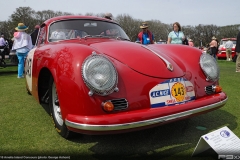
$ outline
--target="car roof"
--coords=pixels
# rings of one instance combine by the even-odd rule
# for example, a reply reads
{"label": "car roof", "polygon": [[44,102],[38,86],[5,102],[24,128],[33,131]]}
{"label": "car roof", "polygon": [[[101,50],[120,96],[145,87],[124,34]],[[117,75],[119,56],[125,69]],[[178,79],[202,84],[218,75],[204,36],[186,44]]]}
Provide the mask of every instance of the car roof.
{"label": "car roof", "polygon": [[[228,40],[228,38],[223,38],[220,40]],[[230,38],[230,40],[236,40],[236,38]]]}
{"label": "car roof", "polygon": [[100,17],[92,16],[82,16],[72,15],[68,15],[66,16],[59,16],[51,18],[45,21],[43,24],[48,25],[55,21],[58,21],[72,19],[88,19],[97,20],[106,21],[118,24],[117,22],[104,18]]}

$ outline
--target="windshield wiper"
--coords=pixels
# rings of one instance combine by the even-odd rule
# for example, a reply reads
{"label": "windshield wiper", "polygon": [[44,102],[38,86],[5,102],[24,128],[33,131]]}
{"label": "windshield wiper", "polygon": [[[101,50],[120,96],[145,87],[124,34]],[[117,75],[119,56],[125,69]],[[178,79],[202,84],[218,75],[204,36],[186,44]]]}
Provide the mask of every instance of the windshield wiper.
{"label": "windshield wiper", "polygon": [[92,35],[87,35],[83,37],[85,39],[89,37],[92,37]]}
{"label": "windshield wiper", "polygon": [[121,37],[122,36],[117,36],[116,39],[123,40],[131,41],[129,39]]}
{"label": "windshield wiper", "polygon": [[116,36],[118,37],[114,36],[110,36],[100,35],[87,35],[83,37],[85,39],[89,37],[93,38],[94,37],[98,37],[109,38],[113,38],[119,40],[124,40],[131,41],[129,39],[121,37],[122,36]]}
{"label": "windshield wiper", "polygon": [[85,39],[89,37],[93,38],[94,37],[100,37],[109,38],[109,36],[101,35],[88,35],[84,36]]}

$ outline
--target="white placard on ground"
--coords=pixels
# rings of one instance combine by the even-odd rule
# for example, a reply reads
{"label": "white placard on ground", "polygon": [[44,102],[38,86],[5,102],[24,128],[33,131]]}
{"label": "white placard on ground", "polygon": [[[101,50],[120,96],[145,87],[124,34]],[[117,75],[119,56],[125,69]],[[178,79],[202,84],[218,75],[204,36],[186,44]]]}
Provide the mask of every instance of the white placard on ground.
{"label": "white placard on ground", "polygon": [[217,130],[204,135],[200,138],[198,143],[192,155],[193,156],[205,151],[210,148],[211,148],[219,155],[240,155],[240,140],[229,128],[225,126]]}

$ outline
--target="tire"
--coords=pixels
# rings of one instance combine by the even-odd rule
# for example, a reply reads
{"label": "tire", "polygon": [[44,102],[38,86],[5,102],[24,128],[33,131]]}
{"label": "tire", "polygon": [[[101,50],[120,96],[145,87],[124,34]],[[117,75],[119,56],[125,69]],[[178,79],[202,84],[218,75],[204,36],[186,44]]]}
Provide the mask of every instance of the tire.
{"label": "tire", "polygon": [[67,139],[71,138],[73,133],[70,131],[68,129],[65,124],[63,119],[62,118],[61,110],[56,87],[55,83],[52,77],[51,76],[49,83],[49,100],[50,114],[53,120],[54,126],[56,130],[63,138]]}

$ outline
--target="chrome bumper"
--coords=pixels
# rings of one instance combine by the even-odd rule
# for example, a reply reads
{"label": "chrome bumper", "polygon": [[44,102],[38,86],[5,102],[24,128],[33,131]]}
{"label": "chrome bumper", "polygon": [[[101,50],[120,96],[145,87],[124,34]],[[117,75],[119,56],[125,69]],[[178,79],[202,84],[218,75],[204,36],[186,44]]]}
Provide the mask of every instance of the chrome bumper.
{"label": "chrome bumper", "polygon": [[68,126],[77,129],[89,131],[113,131],[129,129],[147,126],[150,125],[161,123],[176,119],[181,118],[202,112],[219,107],[219,106],[223,105],[227,102],[228,98],[224,99],[224,100],[213,104],[198,108],[182,112],[166,116],[152,119],[140,121],[129,123],[119,124],[103,125],[99,125],[83,124],[72,122],[68,120],[65,121],[66,126]]}

